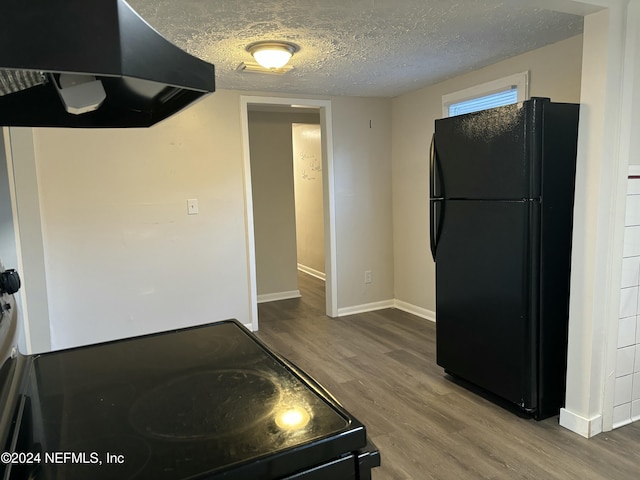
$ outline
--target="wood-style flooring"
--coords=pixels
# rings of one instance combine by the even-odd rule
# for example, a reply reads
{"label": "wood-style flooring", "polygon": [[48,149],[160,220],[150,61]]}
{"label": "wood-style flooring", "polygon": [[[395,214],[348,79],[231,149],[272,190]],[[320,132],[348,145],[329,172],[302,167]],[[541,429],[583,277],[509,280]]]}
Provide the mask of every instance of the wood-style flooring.
{"label": "wood-style flooring", "polygon": [[435,324],[394,308],[333,319],[324,314],[324,283],[301,272],[299,279],[302,298],[259,304],[259,338],[311,375],[328,389],[348,411],[366,425],[368,433],[381,452],[382,466],[374,470],[373,480],[419,480],[534,479],[629,480],[640,479],[640,424],[634,424],[586,439],[559,426],[557,417],[538,422],[518,416],[457,384],[435,364]]}

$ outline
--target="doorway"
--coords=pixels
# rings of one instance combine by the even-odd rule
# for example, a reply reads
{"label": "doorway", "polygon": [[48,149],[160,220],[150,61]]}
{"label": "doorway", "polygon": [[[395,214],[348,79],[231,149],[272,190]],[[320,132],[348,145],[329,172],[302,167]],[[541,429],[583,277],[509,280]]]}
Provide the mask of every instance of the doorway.
{"label": "doorway", "polygon": [[[290,98],[242,96],[241,101],[241,114],[243,141],[245,196],[245,210],[246,214],[248,271],[250,307],[252,330],[258,330],[258,313],[257,308],[258,298],[257,285],[258,273],[256,267],[256,215],[253,196],[254,191],[252,178],[256,172],[252,172],[251,155],[249,136],[249,111],[314,112],[319,115],[321,146],[321,158],[314,168],[316,173],[321,179],[324,225],[323,240],[324,246],[325,304],[326,314],[331,317],[337,316],[337,297],[335,249],[335,212],[333,178],[333,147],[331,116],[331,102],[324,100],[296,99]],[[291,252],[297,257],[298,252]],[[270,260],[279,261],[278,257]],[[274,223],[273,228],[279,228]]]}

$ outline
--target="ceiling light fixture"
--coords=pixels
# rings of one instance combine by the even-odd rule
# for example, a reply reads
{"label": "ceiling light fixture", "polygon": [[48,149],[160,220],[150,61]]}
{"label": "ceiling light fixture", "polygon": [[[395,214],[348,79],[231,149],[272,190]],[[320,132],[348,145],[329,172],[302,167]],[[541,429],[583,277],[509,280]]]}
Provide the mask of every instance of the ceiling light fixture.
{"label": "ceiling light fixture", "polygon": [[279,69],[285,66],[289,61],[294,53],[300,49],[297,45],[288,42],[280,41],[259,41],[246,46],[246,50],[255,58],[256,62],[266,69]]}

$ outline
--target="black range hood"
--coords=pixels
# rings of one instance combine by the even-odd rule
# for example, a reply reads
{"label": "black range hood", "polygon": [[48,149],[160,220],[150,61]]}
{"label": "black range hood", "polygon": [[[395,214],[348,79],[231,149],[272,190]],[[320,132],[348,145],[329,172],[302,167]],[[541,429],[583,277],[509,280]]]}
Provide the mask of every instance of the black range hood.
{"label": "black range hood", "polygon": [[214,66],[183,51],[165,39],[142,19],[124,0],[0,0],[0,126],[109,128],[148,127],[176,113],[201,97],[215,90]]}

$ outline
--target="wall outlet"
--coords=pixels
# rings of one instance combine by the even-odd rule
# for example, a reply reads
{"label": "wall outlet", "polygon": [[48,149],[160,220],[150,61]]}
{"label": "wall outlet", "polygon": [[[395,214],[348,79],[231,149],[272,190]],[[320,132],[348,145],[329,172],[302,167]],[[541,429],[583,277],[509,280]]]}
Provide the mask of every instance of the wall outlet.
{"label": "wall outlet", "polygon": [[196,199],[188,199],[187,201],[187,205],[188,215],[196,215],[199,213],[198,200]]}
{"label": "wall outlet", "polygon": [[364,272],[364,283],[367,284],[371,284],[372,282],[372,271],[370,270],[368,270]]}

